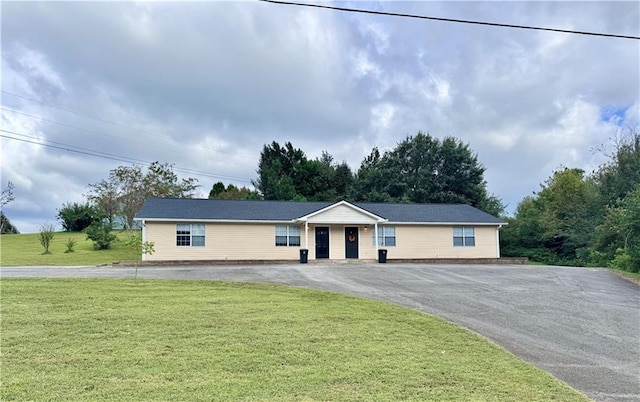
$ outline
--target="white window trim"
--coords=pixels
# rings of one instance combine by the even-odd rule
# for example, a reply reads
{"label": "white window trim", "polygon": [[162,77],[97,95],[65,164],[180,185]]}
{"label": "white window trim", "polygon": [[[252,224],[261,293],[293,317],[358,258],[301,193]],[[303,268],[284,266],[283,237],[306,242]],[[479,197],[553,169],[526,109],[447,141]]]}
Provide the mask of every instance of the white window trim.
{"label": "white window trim", "polygon": [[[176,247],[205,247],[206,243],[206,224],[196,224],[182,223],[180,224],[176,224]],[[187,225],[189,228],[189,244],[179,245],[178,242],[178,236],[187,236],[187,234],[178,234],[180,226],[186,227]],[[194,237],[200,238],[201,236],[203,239],[203,244],[194,245]],[[184,232],[188,231],[185,228]]]}
{"label": "white window trim", "polygon": [[[377,237],[375,230],[372,234],[372,244],[377,245],[381,247],[393,247],[397,246],[397,230],[395,225],[379,225],[377,229]],[[394,245],[387,245],[387,240],[386,242],[387,237],[394,237]],[[387,235],[386,231],[392,229],[393,229],[393,236]]]}
{"label": "white window trim", "polygon": [[[276,247],[300,247],[302,238],[301,233],[301,227],[294,225],[275,225],[275,236],[274,238]],[[279,237],[286,237],[286,244],[278,244],[277,239]],[[298,244],[291,244],[291,237],[298,237]],[[278,228],[286,228],[286,234],[278,234]],[[297,234],[294,232],[297,228]],[[294,233],[292,233],[292,228],[293,230]]]}

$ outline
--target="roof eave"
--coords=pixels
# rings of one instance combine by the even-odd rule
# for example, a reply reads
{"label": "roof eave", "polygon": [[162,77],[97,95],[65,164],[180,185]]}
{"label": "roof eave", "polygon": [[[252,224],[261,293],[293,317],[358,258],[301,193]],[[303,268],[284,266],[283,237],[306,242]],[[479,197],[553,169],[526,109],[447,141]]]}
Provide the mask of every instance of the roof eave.
{"label": "roof eave", "polygon": [[272,223],[288,224],[295,223],[295,220],[288,219],[278,220],[254,220],[226,219],[215,219],[193,218],[135,218],[134,220],[140,221],[151,222],[193,222],[216,223],[242,223],[247,224],[251,223],[255,223],[274,224]]}

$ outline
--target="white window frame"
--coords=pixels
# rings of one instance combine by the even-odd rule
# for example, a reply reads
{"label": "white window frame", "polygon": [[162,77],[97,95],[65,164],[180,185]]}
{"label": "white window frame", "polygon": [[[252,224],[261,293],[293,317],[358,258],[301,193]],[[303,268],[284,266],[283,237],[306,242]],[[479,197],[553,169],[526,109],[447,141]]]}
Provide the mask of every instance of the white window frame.
{"label": "white window frame", "polygon": [[[206,226],[203,224],[176,224],[176,247],[204,247],[206,242]],[[182,242],[180,241],[182,238]]]}
{"label": "white window frame", "polygon": [[292,225],[275,225],[275,247],[301,247],[301,230],[300,226]]}
{"label": "white window frame", "polygon": [[[475,239],[475,228],[471,226],[453,226],[453,247],[475,247],[476,244]],[[458,240],[458,244],[456,244],[456,240]]]}
{"label": "white window frame", "polygon": [[[378,246],[387,247],[395,247],[397,244],[397,234],[396,226],[391,225],[383,226],[382,225],[378,227]],[[375,231],[372,231],[372,243],[375,247],[376,243],[376,235]]]}

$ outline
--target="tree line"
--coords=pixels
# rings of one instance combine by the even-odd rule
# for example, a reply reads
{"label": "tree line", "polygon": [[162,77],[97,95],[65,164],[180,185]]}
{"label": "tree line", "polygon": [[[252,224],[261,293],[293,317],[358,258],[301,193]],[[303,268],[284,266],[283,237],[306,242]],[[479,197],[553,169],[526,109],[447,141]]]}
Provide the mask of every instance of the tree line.
{"label": "tree line", "polygon": [[534,195],[524,198],[517,206],[514,217],[505,219],[510,224],[502,229],[501,238],[502,253],[506,256],[523,256],[547,264],[587,266],[611,266],[631,272],[640,272],[640,133],[630,130],[614,140],[614,151],[608,154],[608,161],[590,174],[575,168],[565,168],[555,171]]}
{"label": "tree line", "polygon": [[484,177],[485,170],[468,145],[452,137],[447,137],[442,140],[420,132],[414,136],[408,136],[394,148],[383,153],[376,147],[363,160],[355,174],[345,161],[336,163],[331,155],[325,150],[319,158],[309,159],[301,149],[294,148],[289,141],[282,146],[275,141],[264,146],[260,156],[257,179],[252,183],[262,198],[269,200],[332,201],[416,203],[466,203],[497,216],[505,210],[500,198],[488,194]]}
{"label": "tree line", "polygon": [[[563,168],[556,171],[542,184],[540,190],[519,203],[513,217],[504,216],[504,205],[498,197],[487,192],[484,168],[468,145],[453,137],[446,137],[442,140],[421,132],[407,137],[393,148],[382,153],[375,146],[354,172],[345,161],[338,162],[326,151],[313,160],[289,142],[282,145],[275,141],[263,146],[252,188],[215,183],[209,193],[209,198],[228,199],[377,202],[426,203],[466,203],[507,221],[501,232],[502,255],[524,257],[546,264],[593,266],[612,266],[634,272],[640,272],[640,134],[632,129],[616,141],[606,163],[590,174],[575,168]],[[108,247],[113,224],[118,219],[126,230],[134,227],[133,218],[147,197],[192,197],[199,184],[196,178],[179,179],[170,164],[155,162],[145,170],[138,166],[121,166],[109,172],[108,178],[89,184],[86,203],[66,203],[58,211],[58,218],[66,231],[87,231],[101,247]],[[13,187],[11,183],[2,193],[2,206],[13,199]],[[11,226],[2,213],[3,232]]]}

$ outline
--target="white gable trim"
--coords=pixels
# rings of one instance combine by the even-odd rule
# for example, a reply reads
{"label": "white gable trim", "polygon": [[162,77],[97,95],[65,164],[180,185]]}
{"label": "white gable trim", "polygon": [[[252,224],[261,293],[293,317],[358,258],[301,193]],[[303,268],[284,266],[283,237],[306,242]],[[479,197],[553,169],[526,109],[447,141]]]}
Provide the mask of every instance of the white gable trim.
{"label": "white gable trim", "polygon": [[356,206],[348,202],[343,200],[333,204],[314,212],[304,216],[298,218],[294,221],[301,222],[307,222],[314,217],[322,214],[339,207],[344,206],[353,210],[371,219],[372,223],[380,222],[380,223],[389,221],[388,220]]}

